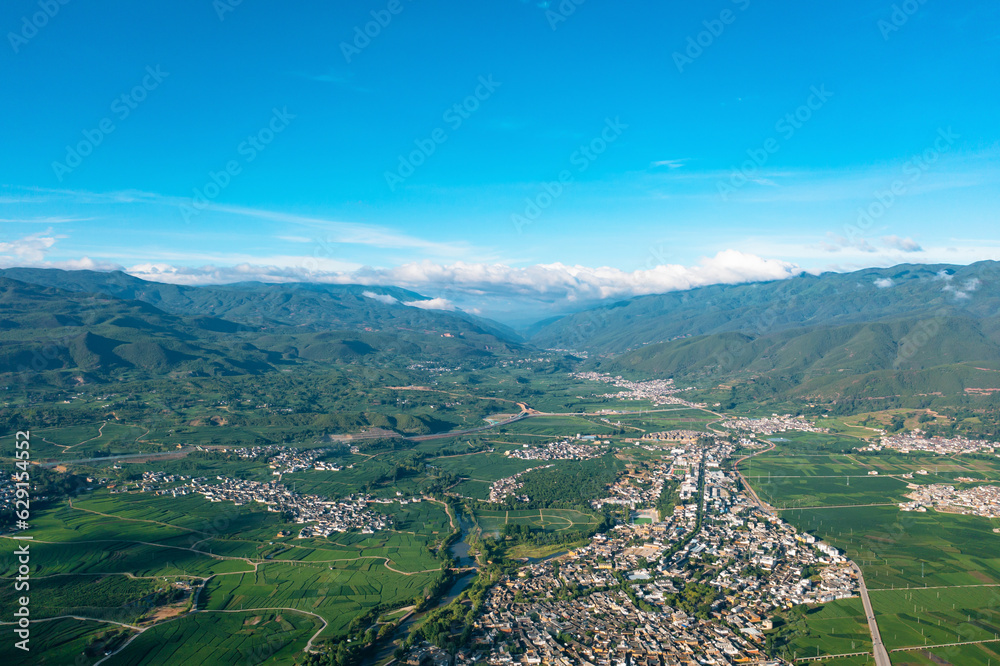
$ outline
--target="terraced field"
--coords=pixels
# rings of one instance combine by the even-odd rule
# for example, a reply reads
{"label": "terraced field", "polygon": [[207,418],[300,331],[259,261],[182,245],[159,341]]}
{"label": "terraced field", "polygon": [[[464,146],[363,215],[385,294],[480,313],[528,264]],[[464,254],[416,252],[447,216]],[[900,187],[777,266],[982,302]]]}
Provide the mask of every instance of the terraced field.
{"label": "terraced field", "polygon": [[156,626],[144,632],[107,663],[113,666],[191,664],[205,663],[218,664],[236,664],[259,663],[294,664],[294,656],[304,648],[309,639],[322,625],[319,619],[309,615],[292,611],[266,611],[260,612],[217,613],[201,612]]}

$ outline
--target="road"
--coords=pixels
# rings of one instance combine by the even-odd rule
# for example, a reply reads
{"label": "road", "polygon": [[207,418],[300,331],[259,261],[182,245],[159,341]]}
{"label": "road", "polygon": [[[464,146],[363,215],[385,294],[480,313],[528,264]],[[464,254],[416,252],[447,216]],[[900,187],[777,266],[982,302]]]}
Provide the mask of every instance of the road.
{"label": "road", "polygon": [[891,662],[887,651],[881,639],[879,630],[863,575],[860,569],[856,563],[852,562],[851,565],[858,577],[860,593],[869,627],[871,635],[876,666],[891,666]]}
{"label": "road", "polygon": [[[863,604],[872,640],[876,666],[891,666],[891,662],[885,647],[881,640],[880,633],[871,603],[867,587],[861,570],[855,562],[850,563],[859,580],[859,591]],[[742,461],[755,455],[769,451],[774,448],[773,442],[769,449],[753,453],[740,459],[735,462],[733,468],[740,477],[745,487],[753,499],[764,512],[776,516],[776,511],[760,499],[737,467]]]}
{"label": "road", "polygon": [[101,457],[81,458],[58,461],[49,461],[39,464],[40,467],[51,468],[59,465],[76,464],[95,462],[105,462],[125,460],[139,458],[159,458],[182,457],[196,449],[188,447],[172,451],[162,452],[138,453],[111,455]]}
{"label": "road", "polygon": [[766,449],[760,450],[745,456],[735,461],[733,465],[733,469],[740,478],[744,487],[753,500],[761,510],[770,515],[774,515],[774,508],[769,505],[762,500],[760,498],[739,469],[739,465],[744,461],[755,456],[771,451],[775,448],[775,444],[770,442],[770,446]]}

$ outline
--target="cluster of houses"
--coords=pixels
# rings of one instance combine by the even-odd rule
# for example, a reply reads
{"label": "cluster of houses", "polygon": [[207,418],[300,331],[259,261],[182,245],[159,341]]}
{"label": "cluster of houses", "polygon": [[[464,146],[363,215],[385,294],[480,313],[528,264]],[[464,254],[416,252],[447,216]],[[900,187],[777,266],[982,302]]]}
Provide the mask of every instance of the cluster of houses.
{"label": "cluster of houses", "polygon": [[672,465],[664,461],[653,461],[641,467],[630,465],[627,469],[626,473],[618,477],[608,488],[609,493],[607,497],[591,500],[591,506],[596,509],[600,509],[603,505],[613,505],[626,506],[632,509],[643,506],[650,506],[655,505],[663,490],[665,479],[671,475]]}
{"label": "cluster of houses", "polygon": [[642,442],[647,441],[670,441],[691,444],[697,442],[698,438],[707,435],[704,431],[684,430],[673,430],[667,431],[645,433],[638,441]]}
{"label": "cluster of houses", "polygon": [[[487,592],[469,644],[456,653],[453,664],[594,664],[640,666],[671,664],[787,664],[765,653],[766,635],[776,614],[795,605],[822,603],[855,595],[858,585],[854,567],[837,549],[769,514],[744,492],[736,476],[726,464],[733,452],[733,445],[720,439],[709,445],[688,444],[673,448],[659,461],[627,469],[623,477],[642,486],[647,480],[683,474],[685,490],[672,514],[650,524],[619,524],[586,545],[554,559],[529,564],[502,578]],[[424,643],[410,650],[403,660],[412,666],[443,662],[445,653]],[[692,607],[684,592],[690,586],[714,591]]]}
{"label": "cluster of houses", "polygon": [[982,440],[974,440],[959,436],[951,438],[939,437],[927,437],[920,428],[910,431],[881,437],[878,442],[870,444],[859,450],[866,451],[879,451],[885,449],[891,449],[906,453],[913,451],[930,452],[945,455],[982,452],[987,453],[994,453],[998,443]]}
{"label": "cluster of houses", "polygon": [[[181,496],[197,492],[212,502],[228,501],[240,506],[254,502],[265,504],[270,512],[290,513],[293,523],[308,523],[300,532],[299,537],[327,536],[332,533],[356,530],[366,534],[388,529],[392,523],[391,516],[373,511],[368,505],[382,501],[394,502],[399,500],[377,500],[365,495],[350,495],[340,500],[330,500],[320,496],[297,493],[274,481],[264,483],[256,481],[216,476],[214,481],[202,476],[197,478],[147,471],[134,489],[143,492],[152,492],[158,495]],[[117,492],[123,492],[133,489],[125,486]]]}
{"label": "cluster of houses", "polygon": [[[224,453],[231,453],[240,459],[249,460],[266,459],[291,449],[292,448],[285,445],[252,445],[254,446],[237,447],[233,448],[227,447],[222,447],[215,450]],[[208,450],[198,445],[195,450]]]}
{"label": "cluster of houses", "polygon": [[510,589],[498,586],[492,590],[487,601],[490,610],[479,619],[473,645],[456,655],[456,664],[470,664],[485,657],[487,663],[497,666],[512,664],[627,664],[638,666],[659,666],[663,664],[783,664],[787,662],[767,658],[759,642],[719,623],[694,617],[679,609],[660,607],[650,610],[642,610],[624,590],[616,589],[599,591],[575,600],[542,599],[528,604],[513,603],[514,595]]}
{"label": "cluster of houses", "polygon": [[941,484],[917,485],[911,484],[907,486],[913,491],[905,496],[913,501],[898,504],[901,510],[924,512],[929,507],[945,512],[993,518],[1000,518],[1000,485],[983,485],[965,489],[957,489],[953,486]]}
{"label": "cluster of houses", "polygon": [[722,421],[721,426],[731,430],[752,433],[756,435],[769,435],[789,431],[798,431],[824,433],[830,432],[828,428],[819,427],[812,423],[802,416],[781,415],[773,414],[769,417],[759,418],[735,417]]}
{"label": "cluster of houses", "polygon": [[340,471],[343,467],[335,463],[317,460],[329,454],[329,449],[325,448],[309,449],[305,450],[292,448],[281,452],[270,459],[268,465],[273,470],[272,475],[281,475],[305,470],[314,469],[324,471]]}
{"label": "cluster of houses", "polygon": [[651,401],[654,405],[674,404],[697,408],[704,408],[704,404],[685,401],[675,395],[681,392],[691,390],[691,388],[682,389],[675,386],[672,379],[660,379],[645,381],[634,381],[625,379],[620,376],[612,376],[607,374],[594,372],[579,372],[569,375],[574,378],[611,384],[624,390],[614,393],[600,394],[599,397],[622,401],[637,400]]}
{"label": "cluster of houses", "polygon": [[546,465],[530,468],[511,476],[500,479],[492,483],[490,487],[489,497],[489,501],[495,503],[502,503],[506,501],[507,497],[513,495],[516,501],[525,502],[531,501],[529,497],[523,494],[517,494],[517,491],[524,485],[518,478],[528,473],[536,470],[545,469],[554,465]]}
{"label": "cluster of houses", "polygon": [[[560,441],[550,443],[543,447],[533,447],[526,445],[521,449],[508,450],[504,453],[507,457],[526,460],[583,460],[600,456],[604,453],[605,449],[599,446],[595,446],[589,443],[581,443],[581,439],[565,439]],[[603,444],[610,444],[606,439]]]}
{"label": "cluster of houses", "polygon": [[141,478],[133,483],[124,483],[120,485],[113,483],[107,486],[110,494],[117,494],[131,492],[142,492],[175,497],[189,495],[193,491],[188,485],[175,485],[192,480],[190,476],[165,473],[161,471],[144,471]]}

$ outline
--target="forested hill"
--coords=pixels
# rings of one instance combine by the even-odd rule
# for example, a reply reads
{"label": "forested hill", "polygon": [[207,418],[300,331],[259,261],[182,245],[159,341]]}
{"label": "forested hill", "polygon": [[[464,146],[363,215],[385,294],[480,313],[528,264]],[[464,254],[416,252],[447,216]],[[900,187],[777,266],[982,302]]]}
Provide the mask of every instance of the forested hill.
{"label": "forested hill", "polygon": [[302,283],[270,284],[251,282],[224,285],[190,286],[176,285],[143,280],[119,271],[108,272],[26,268],[0,269],[0,276],[26,283],[56,288],[67,291],[105,294],[120,299],[142,301],[168,313],[186,316],[203,316],[218,317],[263,330],[285,327],[318,331],[340,330],[409,331],[445,334],[483,335],[514,344],[522,342],[518,335],[503,325],[457,311],[433,310],[404,305],[431,300],[421,294],[396,287]]}
{"label": "forested hill", "polygon": [[[332,364],[407,365],[415,361],[471,366],[488,365],[522,348],[521,342],[491,333],[492,326],[453,313],[425,310],[353,293],[348,289],[328,291],[294,287],[255,290],[246,285],[202,292],[189,288],[164,290],[177,310],[182,295],[193,301],[184,314],[173,313],[142,300],[109,295],[79,279],[77,292],[0,277],[0,384],[18,376],[38,383],[60,385],[121,379],[148,379],[167,376],[212,376],[274,373],[296,367],[321,369]],[[147,295],[165,286],[139,281]],[[411,295],[401,290],[385,290],[405,298]],[[232,318],[209,315],[213,312],[234,313]],[[255,312],[264,312],[270,316],[253,317]],[[124,289],[120,294],[141,295]]]}
{"label": "forested hill", "polygon": [[563,317],[542,327],[529,339],[539,347],[585,350],[593,354],[618,354],[648,345],[687,337],[736,332],[756,339],[795,329],[809,329],[898,320],[945,317],[974,320],[985,336],[994,335],[1000,306],[1000,262],[987,261],[965,266],[939,265],[903,265],[844,273],[805,274],[781,281],[735,285],[719,285],[663,294],[638,297]]}

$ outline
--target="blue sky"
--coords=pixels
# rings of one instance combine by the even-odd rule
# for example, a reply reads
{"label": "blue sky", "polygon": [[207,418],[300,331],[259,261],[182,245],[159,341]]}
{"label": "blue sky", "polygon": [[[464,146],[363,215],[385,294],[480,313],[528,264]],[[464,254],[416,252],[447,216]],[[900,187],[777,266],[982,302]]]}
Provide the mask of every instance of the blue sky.
{"label": "blue sky", "polygon": [[797,272],[914,262],[967,262],[1000,257],[996,202],[1000,200],[1000,76],[1000,5],[962,0],[815,2],[728,0],[696,3],[496,0],[480,3],[410,0],[287,4],[210,0],[138,3],[10,0],[1,12],[0,75],[6,102],[0,109],[0,265],[122,268],[146,278],[192,283],[246,279],[355,281],[400,284],[496,316],[570,309],[592,301],[704,284],[783,277]]}

